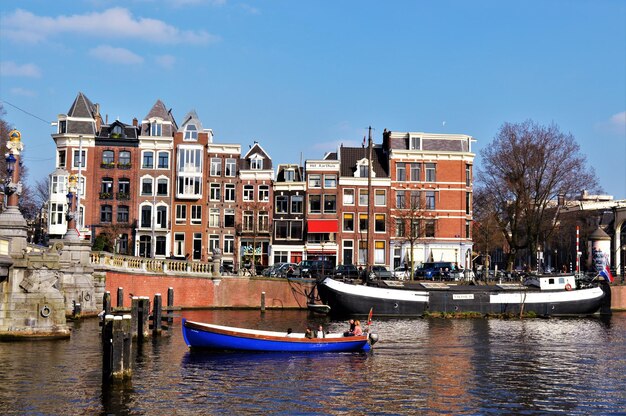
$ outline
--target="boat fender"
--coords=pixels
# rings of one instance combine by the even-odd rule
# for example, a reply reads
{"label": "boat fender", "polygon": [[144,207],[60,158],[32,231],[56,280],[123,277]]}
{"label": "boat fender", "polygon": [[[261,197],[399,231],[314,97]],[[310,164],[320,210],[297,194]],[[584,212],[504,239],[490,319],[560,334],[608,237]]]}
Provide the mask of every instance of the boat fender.
{"label": "boat fender", "polygon": [[42,317],[46,318],[50,316],[51,310],[47,305],[44,305],[41,309],[40,313]]}
{"label": "boat fender", "polygon": [[373,345],[377,342],[379,338],[377,333],[370,333],[369,336],[370,344]]}
{"label": "boat fender", "polygon": [[570,291],[572,290],[572,287],[568,282],[565,286],[565,290]]}

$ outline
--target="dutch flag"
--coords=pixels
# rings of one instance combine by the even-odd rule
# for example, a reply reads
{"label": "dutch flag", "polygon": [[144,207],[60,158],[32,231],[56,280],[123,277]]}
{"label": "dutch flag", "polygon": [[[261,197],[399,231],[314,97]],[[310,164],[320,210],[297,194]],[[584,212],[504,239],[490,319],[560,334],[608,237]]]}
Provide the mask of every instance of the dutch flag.
{"label": "dutch flag", "polygon": [[600,271],[599,275],[603,277],[607,282],[613,283],[614,279],[614,278],[611,273],[610,269],[608,265],[606,265],[604,269],[601,271]]}

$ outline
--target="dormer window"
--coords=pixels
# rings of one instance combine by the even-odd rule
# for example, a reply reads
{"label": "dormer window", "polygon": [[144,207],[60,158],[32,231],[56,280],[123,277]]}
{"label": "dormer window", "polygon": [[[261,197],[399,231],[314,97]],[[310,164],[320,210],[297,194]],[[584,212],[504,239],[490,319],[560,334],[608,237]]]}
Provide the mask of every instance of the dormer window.
{"label": "dormer window", "polygon": [[121,126],[119,125],[115,125],[112,129],[110,135],[111,138],[119,138],[123,137],[123,130]]}
{"label": "dormer window", "polygon": [[63,120],[61,121],[59,121],[58,128],[58,133],[61,134],[66,133],[67,131],[67,121]]}
{"label": "dormer window", "polygon": [[295,179],[295,171],[292,169],[288,169],[284,171],[285,178],[285,182],[293,182]]}
{"label": "dormer window", "polygon": [[360,165],[359,168],[359,177],[367,177],[368,175],[369,167],[366,165]]}
{"label": "dormer window", "polygon": [[257,156],[256,157],[250,160],[251,168],[251,170],[262,170],[263,168],[263,159]]}
{"label": "dormer window", "polygon": [[162,136],[162,124],[159,120],[155,120],[150,123],[150,135],[153,136]]}
{"label": "dormer window", "polygon": [[409,141],[409,149],[412,150],[421,150],[421,137],[417,136],[410,136]]}
{"label": "dormer window", "polygon": [[[368,178],[369,168],[369,161],[366,157],[362,159],[357,161],[354,173],[354,177]],[[372,177],[375,177],[375,174],[372,174]]]}
{"label": "dormer window", "polygon": [[184,138],[184,140],[197,140],[198,136],[198,130],[196,125],[191,123],[185,127]]}

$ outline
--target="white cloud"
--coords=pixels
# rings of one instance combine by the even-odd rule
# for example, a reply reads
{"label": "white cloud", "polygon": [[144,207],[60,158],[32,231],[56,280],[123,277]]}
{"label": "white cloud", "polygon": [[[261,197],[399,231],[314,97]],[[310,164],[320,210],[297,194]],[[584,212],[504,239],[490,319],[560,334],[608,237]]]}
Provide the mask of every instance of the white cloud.
{"label": "white cloud", "polygon": [[176,62],[176,58],[174,56],[168,55],[160,55],[162,56],[157,56],[155,59],[158,65],[166,69],[172,69],[174,66]]}
{"label": "white cloud", "polygon": [[211,6],[222,6],[226,4],[226,0],[169,0],[168,3],[175,7],[184,7],[188,6],[197,5],[207,4]]}
{"label": "white cloud", "polygon": [[33,64],[26,64],[20,65],[12,61],[2,61],[0,64],[0,75],[3,76],[26,77],[39,78],[41,74],[40,68]]}
{"label": "white cloud", "polygon": [[28,11],[18,9],[14,13],[4,16],[0,20],[3,30],[3,35],[11,39],[21,42],[36,43],[54,35],[65,34],[72,34],[97,37],[101,38],[134,39],[157,43],[172,44],[186,43],[197,44],[204,44],[219,41],[219,37],[203,30],[193,31],[183,31],[160,20],[149,18],[133,17],[129,10],[121,7],[116,7],[100,12],[96,12],[79,15],[63,15],[55,17],[38,16]]}
{"label": "white cloud", "polygon": [[599,123],[595,126],[599,131],[608,132],[612,134],[616,134],[622,136],[626,136],[626,111],[622,111],[624,112],[617,113],[611,116],[608,120]]}
{"label": "white cloud", "polygon": [[101,45],[90,50],[88,54],[94,58],[110,63],[134,65],[143,63],[144,59],[140,56],[124,48],[117,48],[107,45]]}
{"label": "white cloud", "polygon": [[35,91],[30,90],[18,87],[14,87],[10,91],[12,95],[30,97],[34,97],[37,95]]}

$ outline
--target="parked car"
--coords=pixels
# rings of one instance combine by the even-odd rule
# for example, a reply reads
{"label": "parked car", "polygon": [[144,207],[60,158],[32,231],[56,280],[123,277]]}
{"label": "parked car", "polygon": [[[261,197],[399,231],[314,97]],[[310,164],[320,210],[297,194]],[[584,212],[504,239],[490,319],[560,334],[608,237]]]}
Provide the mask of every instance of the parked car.
{"label": "parked car", "polygon": [[[295,275],[295,271],[298,266],[296,263],[282,263],[280,267],[276,270],[275,275],[278,277],[292,277]],[[290,267],[292,272],[291,275],[289,273]]]}
{"label": "parked car", "polygon": [[436,280],[434,279],[446,280],[450,278],[450,272],[454,269],[453,262],[425,262],[421,267],[416,270],[416,275],[421,278],[429,280]]}
{"label": "parked car", "polygon": [[263,270],[262,275],[267,277],[274,276],[275,276],[276,271],[285,263],[276,263],[272,265]]}
{"label": "parked car", "polygon": [[359,272],[356,266],[352,264],[348,264],[344,265],[337,265],[333,271],[333,276],[337,278],[348,278],[355,279],[359,278]]}
{"label": "parked car", "polygon": [[396,267],[392,273],[394,277],[400,280],[410,280],[411,277],[410,268],[408,268],[403,265],[401,266]]}
{"label": "parked car", "polygon": [[388,280],[393,278],[393,274],[384,266],[379,265],[375,265],[371,267],[370,277],[371,279],[375,279],[374,278],[382,280]]}
{"label": "parked car", "polygon": [[322,275],[326,275],[331,273],[333,269],[333,265],[330,261],[316,260],[302,260],[298,265],[298,270],[297,274],[301,277],[317,277]]}

